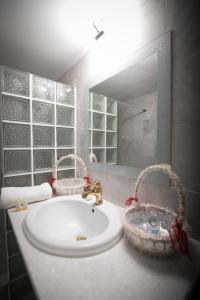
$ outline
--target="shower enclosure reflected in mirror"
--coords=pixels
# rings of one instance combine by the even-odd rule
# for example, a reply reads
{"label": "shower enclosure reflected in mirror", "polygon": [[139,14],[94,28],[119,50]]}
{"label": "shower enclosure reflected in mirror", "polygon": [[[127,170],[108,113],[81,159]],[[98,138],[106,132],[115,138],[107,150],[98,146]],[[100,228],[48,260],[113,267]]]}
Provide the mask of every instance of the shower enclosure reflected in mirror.
{"label": "shower enclosure reflected in mirror", "polygon": [[158,70],[157,53],[152,55],[138,62],[132,66],[90,89],[90,104],[91,118],[90,131],[91,135],[90,142],[90,152],[91,160],[98,162],[116,164],[135,167],[141,167],[156,162],[157,158],[157,68]]}
{"label": "shower enclosure reflected in mirror", "polygon": [[151,164],[161,162],[170,163],[170,136],[171,114],[171,34],[168,33],[129,56],[115,71],[110,74],[103,80],[98,80],[98,78],[91,80],[89,87],[89,156],[90,168],[100,170],[111,172],[117,174],[135,177],[141,169]]}

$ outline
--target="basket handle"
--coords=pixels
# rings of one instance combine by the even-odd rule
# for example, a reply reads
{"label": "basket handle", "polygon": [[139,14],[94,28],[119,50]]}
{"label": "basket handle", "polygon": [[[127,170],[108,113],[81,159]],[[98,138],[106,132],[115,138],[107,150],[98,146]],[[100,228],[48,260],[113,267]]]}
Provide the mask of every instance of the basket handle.
{"label": "basket handle", "polygon": [[94,162],[97,163],[98,161],[96,156],[95,153],[91,152],[89,155],[89,160],[90,162]]}
{"label": "basket handle", "polygon": [[181,183],[180,177],[174,173],[170,165],[166,164],[156,164],[146,168],[142,171],[138,177],[135,185],[134,194],[136,199],[138,199],[138,194],[140,186],[145,177],[150,173],[154,171],[162,171],[167,175],[168,175],[171,180],[172,183],[176,190],[178,197],[178,202],[179,200],[178,206],[178,210],[177,210],[180,221],[183,221],[185,214],[185,205],[186,199],[185,194],[183,190],[183,186]]}
{"label": "basket handle", "polygon": [[87,175],[87,168],[83,160],[79,157],[73,154],[69,154],[65,156],[62,156],[55,164],[53,168],[52,176],[56,179],[57,179],[57,169],[60,163],[66,159],[70,159],[68,158],[79,161],[83,170],[83,177],[86,177]]}

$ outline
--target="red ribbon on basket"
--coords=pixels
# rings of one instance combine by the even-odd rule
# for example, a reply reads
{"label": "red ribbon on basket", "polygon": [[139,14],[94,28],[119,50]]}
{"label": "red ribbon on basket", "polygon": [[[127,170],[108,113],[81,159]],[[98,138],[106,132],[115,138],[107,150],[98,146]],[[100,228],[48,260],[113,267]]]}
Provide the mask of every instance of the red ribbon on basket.
{"label": "red ribbon on basket", "polygon": [[53,183],[55,180],[56,179],[52,176],[50,176],[48,182],[53,189]]}
{"label": "red ribbon on basket", "polygon": [[182,223],[177,215],[175,222],[175,224],[172,224],[171,229],[170,227],[169,233],[173,248],[175,248],[176,244],[177,243],[178,243],[181,254],[186,255],[189,257],[190,257],[190,255],[188,245],[188,241],[186,232],[182,229]]}
{"label": "red ribbon on basket", "polygon": [[89,191],[90,189],[90,182],[91,184],[90,177],[89,176],[85,176],[84,178],[86,181],[86,191]]}
{"label": "red ribbon on basket", "polygon": [[56,179],[51,175],[49,178],[48,182],[50,185],[52,189],[53,194],[56,194],[56,190],[53,188],[53,184]]}
{"label": "red ribbon on basket", "polygon": [[133,204],[133,203],[138,201],[138,199],[139,198],[130,196],[126,201],[125,206],[129,206]]}

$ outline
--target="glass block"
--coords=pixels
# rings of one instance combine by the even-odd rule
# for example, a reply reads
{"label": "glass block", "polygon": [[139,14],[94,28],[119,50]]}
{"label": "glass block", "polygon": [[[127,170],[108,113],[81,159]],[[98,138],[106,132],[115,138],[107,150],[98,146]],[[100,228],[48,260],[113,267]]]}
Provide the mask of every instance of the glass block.
{"label": "glass block", "polygon": [[54,150],[50,150],[44,149],[46,150],[34,150],[33,154],[34,158],[34,170],[37,171],[42,169],[43,170],[48,169],[52,169],[52,168],[55,163],[55,157]]}
{"label": "glass block", "polygon": [[101,130],[105,129],[105,115],[103,114],[93,112],[93,128],[98,129],[103,129]]}
{"label": "glass block", "polygon": [[107,100],[107,113],[116,114],[117,114],[117,100],[113,99],[108,97]]}
{"label": "glass block", "polygon": [[16,187],[31,186],[31,176],[29,175],[23,175],[21,176],[17,176],[7,177],[3,180],[5,180],[5,186],[8,187]]}
{"label": "glass block", "polygon": [[45,103],[37,101],[33,101],[33,122],[40,123],[45,123],[54,124],[54,105],[52,104]]}
{"label": "glass block", "polygon": [[29,77],[28,73],[23,72],[19,71],[9,68],[4,68],[3,71],[3,91],[11,93],[25,96],[29,96]]}
{"label": "glass block", "polygon": [[11,280],[17,278],[17,277],[26,273],[26,269],[21,255],[19,254],[9,258],[9,270],[10,278]]}
{"label": "glass block", "polygon": [[117,154],[116,149],[107,149],[106,152],[106,162],[109,163],[116,163],[116,156]]}
{"label": "glass block", "polygon": [[54,128],[52,127],[44,126],[40,126],[34,125],[33,128],[33,143],[34,147],[39,147],[54,146]]}
{"label": "glass block", "polygon": [[9,218],[8,214],[6,214],[6,230],[8,231],[12,231],[13,230],[11,222]]}
{"label": "glass block", "polygon": [[106,142],[108,147],[116,147],[117,143],[117,133],[107,132],[106,137]]}
{"label": "glass block", "polygon": [[[58,149],[57,152],[57,159],[59,159],[63,156],[65,156],[69,154],[74,154],[74,149]],[[68,159],[64,160],[64,161],[60,163],[59,167],[73,167],[75,165],[74,160],[70,159]]]}
{"label": "glass block", "polygon": [[3,127],[4,139],[4,147],[30,147],[30,125],[20,124],[14,124],[4,123]]}
{"label": "glass block", "polygon": [[60,103],[72,105],[74,105],[74,88],[72,86],[61,83],[57,83],[57,102]]}
{"label": "glass block", "polygon": [[29,122],[30,120],[30,101],[27,99],[21,99],[21,98],[4,95],[3,96],[3,119],[5,120],[9,120],[25,122]]}
{"label": "glass block", "polygon": [[103,149],[93,149],[93,153],[95,154],[97,161],[97,162],[102,163],[106,162],[105,161],[104,156],[105,158],[105,150]]}
{"label": "glass block", "polygon": [[74,126],[74,108],[57,106],[57,124],[60,125]]}
{"label": "glass block", "polygon": [[99,147],[104,147],[105,145],[105,132],[97,131],[93,131],[93,146],[96,147],[101,146]]}
{"label": "glass block", "polygon": [[34,75],[33,76],[33,92],[32,90],[33,96],[34,98],[45,99],[50,101],[54,101],[54,82],[51,80]]}
{"label": "glass block", "polygon": [[69,170],[58,171],[57,176],[58,179],[67,178],[74,178],[75,176],[75,170],[73,169]]}
{"label": "glass block", "polygon": [[31,154],[29,150],[6,150],[4,153],[4,164],[5,174],[23,172],[30,172],[31,170]]}
{"label": "glass block", "polygon": [[92,132],[93,131],[89,130],[89,147],[93,146],[92,145]]}
{"label": "glass block", "polygon": [[90,92],[89,105],[89,109],[92,109],[92,93]]}
{"label": "glass block", "polygon": [[38,185],[44,183],[44,182],[48,182],[49,178],[52,174],[52,172],[47,172],[49,173],[44,173],[34,174],[34,185]]}
{"label": "glass block", "polygon": [[7,239],[8,255],[10,256],[15,254],[19,252],[20,251],[18,245],[14,232],[8,232],[7,235]]}
{"label": "glass block", "polygon": [[6,210],[0,209],[0,251],[1,259],[0,270],[0,298],[1,300],[5,299],[9,299],[7,298],[2,298],[1,291],[2,293],[1,287],[2,289],[2,285],[8,283],[8,277],[7,275],[5,279],[6,281],[2,281],[4,274],[7,274],[7,255],[6,238],[7,224],[8,217],[6,214]]}
{"label": "glass block", "polygon": [[[0,286],[0,296],[2,300],[8,300],[9,298],[9,286],[7,285],[4,285]],[[4,259],[5,258],[1,258],[4,264],[6,262],[6,258]],[[6,267],[6,271],[3,271],[2,274],[8,273],[7,272],[7,264]],[[3,242],[2,244],[4,245]]]}
{"label": "glass block", "polygon": [[92,128],[92,114],[93,113],[89,112],[89,128]]}
{"label": "glass block", "polygon": [[105,96],[103,95],[97,94],[93,94],[93,110],[102,111],[100,112],[105,112]]}
{"label": "glass block", "polygon": [[57,145],[60,146],[72,146],[73,148],[74,144],[74,129],[68,128],[57,128]]}
{"label": "glass block", "polygon": [[113,116],[107,115],[107,130],[117,130],[117,117]]}
{"label": "glass block", "polygon": [[20,277],[16,280],[11,281],[9,285],[10,289],[10,299],[15,300],[30,299],[29,296],[32,290],[32,288],[30,280],[28,276],[29,275],[25,275],[25,276]]}

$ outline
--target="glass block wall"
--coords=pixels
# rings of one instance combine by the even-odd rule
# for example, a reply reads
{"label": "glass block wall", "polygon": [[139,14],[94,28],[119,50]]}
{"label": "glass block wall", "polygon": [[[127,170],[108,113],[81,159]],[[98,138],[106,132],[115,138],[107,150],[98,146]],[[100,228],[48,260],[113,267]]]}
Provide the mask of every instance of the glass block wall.
{"label": "glass block wall", "polygon": [[90,135],[90,147],[89,152],[95,155],[97,162],[111,164],[117,164],[117,100],[109,97],[91,92],[90,95],[90,129],[89,127]]}
{"label": "glass block wall", "polygon": [[[75,89],[71,86],[57,82],[31,74],[6,67],[0,67],[1,75],[1,91],[0,95],[1,101],[1,153],[1,169],[3,186],[26,186],[37,185],[48,180],[51,174],[53,165],[61,156],[76,152],[75,123]],[[75,175],[76,163],[69,161],[64,161],[58,171],[58,177],[72,177]]]}

